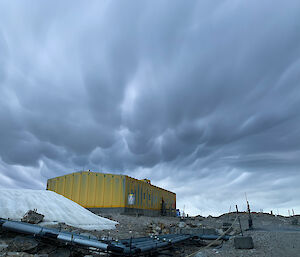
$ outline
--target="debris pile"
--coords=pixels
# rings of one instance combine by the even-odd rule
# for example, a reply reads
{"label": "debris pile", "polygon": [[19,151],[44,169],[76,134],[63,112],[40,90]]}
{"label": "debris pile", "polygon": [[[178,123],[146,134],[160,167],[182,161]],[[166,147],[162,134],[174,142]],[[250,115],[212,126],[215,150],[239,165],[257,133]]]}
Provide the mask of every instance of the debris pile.
{"label": "debris pile", "polygon": [[169,234],[170,232],[170,228],[171,224],[169,227],[162,223],[154,224],[156,223],[149,223],[151,224],[147,225],[146,229],[146,233],[150,235],[156,235],[165,234]]}

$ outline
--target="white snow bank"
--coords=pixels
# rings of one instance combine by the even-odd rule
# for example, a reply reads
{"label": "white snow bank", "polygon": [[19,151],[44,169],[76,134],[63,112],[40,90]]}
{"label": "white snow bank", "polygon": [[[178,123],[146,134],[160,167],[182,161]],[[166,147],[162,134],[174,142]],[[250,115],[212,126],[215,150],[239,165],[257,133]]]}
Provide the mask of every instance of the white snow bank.
{"label": "white snow bank", "polygon": [[78,227],[83,229],[92,230],[115,229],[115,225],[118,223],[105,218],[99,217],[76,203],[54,192],[45,190],[28,190],[0,189],[0,218],[8,218],[14,220],[20,220],[28,210],[37,209],[37,212],[44,215],[44,222],[39,224],[43,225],[51,223],[63,222],[71,226]]}

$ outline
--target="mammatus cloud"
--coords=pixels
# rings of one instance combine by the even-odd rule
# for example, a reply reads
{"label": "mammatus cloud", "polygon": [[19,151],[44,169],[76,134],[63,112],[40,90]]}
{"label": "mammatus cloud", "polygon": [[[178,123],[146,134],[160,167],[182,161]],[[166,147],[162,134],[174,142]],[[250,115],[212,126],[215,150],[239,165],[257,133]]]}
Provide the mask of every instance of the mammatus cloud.
{"label": "mammatus cloud", "polygon": [[299,23],[300,3],[295,0],[277,2],[269,1],[192,1],[188,3],[180,1],[129,1],[90,1],[87,5],[86,1],[51,1],[47,3],[1,1],[0,7],[0,186],[16,188],[44,188],[48,178],[83,169],[128,174],[139,178],[148,177],[152,182],[177,193],[178,206],[193,214],[216,214],[224,212],[237,203],[244,208],[244,195],[246,191],[254,209],[277,210],[286,215],[288,207],[300,212],[300,206],[297,201],[300,161],[300,84],[300,27]]}

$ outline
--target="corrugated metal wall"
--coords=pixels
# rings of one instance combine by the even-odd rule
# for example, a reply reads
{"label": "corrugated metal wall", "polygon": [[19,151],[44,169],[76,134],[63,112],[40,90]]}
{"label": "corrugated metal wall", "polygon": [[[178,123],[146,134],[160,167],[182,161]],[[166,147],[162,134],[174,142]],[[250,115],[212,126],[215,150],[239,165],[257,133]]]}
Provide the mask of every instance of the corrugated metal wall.
{"label": "corrugated metal wall", "polygon": [[126,203],[126,207],[131,208],[145,209],[154,210],[160,210],[161,208],[162,198],[166,205],[166,209],[176,209],[176,194],[158,187],[152,185],[142,181],[126,176],[126,196],[129,194],[135,194],[135,205],[128,205],[128,197],[126,197]]}
{"label": "corrugated metal wall", "polygon": [[[84,207],[89,208],[101,208],[122,207],[142,209],[153,210],[160,210],[161,208],[162,199],[163,199],[168,210],[176,210],[176,194],[137,179],[122,175],[108,174],[89,172],[79,172],[47,180],[47,189],[58,193],[70,199]],[[134,194],[135,198],[135,203],[129,206],[128,199],[128,194]]]}
{"label": "corrugated metal wall", "polygon": [[47,185],[47,189],[53,191],[66,197],[70,199],[84,207],[89,208],[97,208],[120,207],[125,207],[125,197],[124,190],[125,180],[125,176],[120,175],[108,174],[97,173],[91,172],[79,172],[51,179],[49,179]]}

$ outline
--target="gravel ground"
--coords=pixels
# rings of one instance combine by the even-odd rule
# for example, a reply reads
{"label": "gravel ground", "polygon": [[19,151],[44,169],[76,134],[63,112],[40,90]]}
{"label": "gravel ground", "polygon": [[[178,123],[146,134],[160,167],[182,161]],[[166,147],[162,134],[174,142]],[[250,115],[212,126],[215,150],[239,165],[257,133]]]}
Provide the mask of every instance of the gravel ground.
{"label": "gravel ground", "polygon": [[[254,244],[254,249],[246,250],[234,249],[233,238],[217,247],[201,250],[205,247],[196,247],[192,245],[183,244],[176,250],[171,252],[172,256],[187,256],[200,250],[201,256],[205,257],[216,256],[224,257],[239,256],[251,257],[256,256],[260,257],[264,256],[269,257],[300,257],[300,225],[292,225],[292,221],[296,219],[300,220],[298,216],[292,217],[275,216],[267,214],[258,213],[252,215],[254,230],[248,230],[248,214],[242,213],[239,215],[244,235],[252,236]],[[165,217],[137,217],[120,215],[108,217],[120,223],[116,231],[110,231],[110,235],[114,237],[121,238],[148,236],[149,232],[147,229],[150,224],[163,224],[167,228],[165,232],[169,233],[170,229],[178,227],[180,220],[179,218]],[[186,226],[214,228],[221,233],[222,226],[224,222],[233,222],[237,216],[234,212],[217,217],[210,217],[206,218],[200,217],[185,220]],[[233,226],[233,230],[232,234],[240,232],[240,227],[238,221]],[[109,232],[107,230],[104,234]]]}
{"label": "gravel ground", "polygon": [[[166,250],[158,256],[173,256],[177,257],[186,256],[194,256],[203,257],[218,256],[222,257],[241,256],[250,257],[254,256],[279,257],[300,257],[300,226],[294,221],[300,221],[300,217],[288,217],[276,216],[265,214],[252,214],[254,230],[246,230],[248,227],[248,215],[242,213],[239,215],[244,235],[253,237],[254,249],[246,250],[235,249],[233,237],[228,242],[220,242],[209,248],[204,248],[210,241],[200,241],[197,246],[193,241],[187,241],[181,244],[176,245],[171,249]],[[97,231],[88,231],[68,226],[64,224],[59,225],[59,229],[77,233],[95,236],[100,239],[104,238],[115,239],[124,239],[148,236],[151,234],[164,234],[180,232],[182,229],[197,230],[204,228],[214,228],[208,230],[215,230],[222,234],[222,227],[224,222],[231,223],[235,220],[236,214],[232,213],[223,215],[219,217],[207,217],[209,218],[198,217],[190,218],[183,221],[175,217],[155,217],[115,215],[105,217],[120,222],[115,230]],[[237,221],[233,225],[233,231],[229,232],[235,236],[240,233],[240,227]],[[8,244],[10,238],[2,238],[2,245]],[[193,253],[200,252],[197,254]]]}
{"label": "gravel ground", "polygon": [[[257,213],[259,214],[252,214],[254,230],[245,231],[248,227],[248,214],[240,214],[241,225],[245,236],[252,236],[254,244],[254,249],[246,250],[235,249],[234,247],[233,238],[223,244],[220,248],[201,249],[197,257],[212,257],[210,256],[229,257],[233,256],[240,257],[248,257],[252,256],[263,257],[300,257],[300,225],[292,225],[292,222],[299,219],[299,216],[291,217],[273,216],[273,215]],[[201,221],[203,224],[217,228],[221,228],[222,222],[232,222],[237,215],[233,213],[229,215],[223,215],[216,218],[210,217]],[[239,230],[239,223],[237,222],[234,226],[234,230]]]}
{"label": "gravel ground", "polygon": [[254,244],[254,249],[246,250],[235,249],[233,244],[233,240],[228,240],[230,241],[224,243],[222,247],[218,249],[206,249],[201,251],[198,257],[209,257],[213,256],[226,257],[230,256],[235,257],[250,257],[254,256],[261,257],[295,257],[300,256],[300,232],[270,232],[252,231],[245,234],[252,236]]}
{"label": "gravel ground", "polygon": [[180,219],[176,217],[153,217],[139,216],[135,216],[119,215],[117,214],[113,216],[107,216],[107,218],[111,219],[120,223],[116,226],[116,230],[107,230],[97,233],[102,235],[120,239],[127,239],[131,237],[141,237],[148,236],[152,232],[148,229],[153,225],[160,228],[162,233],[162,234],[166,234],[170,232],[170,228],[175,227],[179,223]]}

